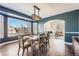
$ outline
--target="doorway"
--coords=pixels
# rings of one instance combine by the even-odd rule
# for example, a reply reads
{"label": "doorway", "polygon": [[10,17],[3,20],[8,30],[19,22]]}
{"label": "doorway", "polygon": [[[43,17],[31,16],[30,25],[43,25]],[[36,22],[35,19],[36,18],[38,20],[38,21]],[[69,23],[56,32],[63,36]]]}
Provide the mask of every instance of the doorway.
{"label": "doorway", "polygon": [[52,31],[53,33],[53,35],[51,35],[50,39],[49,43],[50,41],[50,45],[49,54],[57,56],[62,55],[60,56],[65,55],[65,43],[64,45],[65,39],[65,21],[63,20],[51,20],[45,23],[44,24],[44,32]]}

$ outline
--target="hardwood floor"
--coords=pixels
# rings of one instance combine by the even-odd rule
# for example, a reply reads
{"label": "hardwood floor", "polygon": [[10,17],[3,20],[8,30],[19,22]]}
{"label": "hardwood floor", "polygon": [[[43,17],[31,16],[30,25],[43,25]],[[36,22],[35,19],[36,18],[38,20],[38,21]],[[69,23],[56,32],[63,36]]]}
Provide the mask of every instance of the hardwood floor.
{"label": "hardwood floor", "polygon": [[59,39],[61,38],[55,38],[51,37],[50,40],[50,46],[48,54],[51,56],[64,56],[65,54],[65,50],[64,39],[63,38]]}
{"label": "hardwood floor", "polygon": [[[72,49],[71,46],[66,45],[65,46],[64,41],[65,40],[59,39],[60,40],[53,38],[51,39],[50,40],[50,48],[49,48],[47,53],[44,55],[51,56],[66,56],[64,55],[69,56],[70,54],[70,56],[74,54],[71,53],[71,49]],[[0,45],[0,56],[18,56],[17,53],[18,49],[18,45],[17,41],[15,42],[8,43],[6,44]],[[30,47],[29,50],[29,54],[28,55],[31,56],[32,56],[32,52]],[[25,56],[27,56],[27,50],[25,52]],[[22,50],[21,49],[21,51],[22,51]],[[72,51],[73,51],[74,50],[72,50]],[[21,55],[21,52],[20,53]],[[66,52],[66,53],[65,54],[65,52]]]}
{"label": "hardwood floor", "polygon": [[14,43],[3,44],[5,45],[0,46],[0,55],[3,56],[17,56],[18,45],[17,42],[12,42]]}

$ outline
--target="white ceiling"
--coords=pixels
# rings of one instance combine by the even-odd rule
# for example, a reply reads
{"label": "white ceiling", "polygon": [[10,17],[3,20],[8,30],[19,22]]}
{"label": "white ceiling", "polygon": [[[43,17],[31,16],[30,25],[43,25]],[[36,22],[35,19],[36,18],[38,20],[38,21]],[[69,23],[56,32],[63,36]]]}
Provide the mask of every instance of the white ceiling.
{"label": "white ceiling", "polygon": [[79,3],[34,3],[36,4],[32,3],[0,3],[0,5],[4,6],[9,8],[20,12],[28,15],[31,16],[33,13],[34,8],[32,7],[35,5],[39,7],[40,9],[40,16],[43,18],[55,15],[67,12],[74,10],[79,9]]}

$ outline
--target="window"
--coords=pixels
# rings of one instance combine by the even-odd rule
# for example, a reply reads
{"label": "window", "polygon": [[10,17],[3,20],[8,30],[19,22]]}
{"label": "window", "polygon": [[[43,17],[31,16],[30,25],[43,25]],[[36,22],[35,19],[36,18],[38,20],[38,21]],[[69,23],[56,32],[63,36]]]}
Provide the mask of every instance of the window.
{"label": "window", "polygon": [[0,38],[3,38],[4,36],[4,22],[3,18],[4,18],[1,14],[0,16]]}
{"label": "window", "polygon": [[14,18],[8,18],[8,36],[16,36],[16,28],[20,28],[20,21]]}
{"label": "window", "polygon": [[39,34],[44,33],[44,24],[43,23],[39,23],[38,28]]}
{"label": "window", "polygon": [[31,33],[31,22],[29,22],[21,20],[14,18],[10,18],[9,16],[8,21],[8,34],[9,38],[11,36],[17,36],[17,34],[16,30],[20,31],[19,32],[19,33],[24,34],[29,33],[27,34]]}
{"label": "window", "polygon": [[31,22],[23,21],[21,21],[22,23],[23,30],[24,34],[31,34]]}
{"label": "window", "polygon": [[33,23],[33,34],[37,34],[37,23]]}

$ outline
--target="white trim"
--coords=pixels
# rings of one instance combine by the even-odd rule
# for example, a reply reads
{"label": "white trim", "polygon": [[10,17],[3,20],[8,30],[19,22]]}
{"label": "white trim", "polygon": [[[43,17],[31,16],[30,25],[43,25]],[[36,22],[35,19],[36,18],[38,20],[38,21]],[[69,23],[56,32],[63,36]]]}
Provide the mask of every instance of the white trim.
{"label": "white trim", "polygon": [[11,43],[17,42],[19,40],[15,40],[13,41],[5,42],[0,44],[0,46]]}
{"label": "white trim", "polygon": [[71,45],[73,44],[69,42],[65,42],[65,44]]}
{"label": "white trim", "polygon": [[64,32],[67,33],[74,33],[79,34],[79,32]]}

